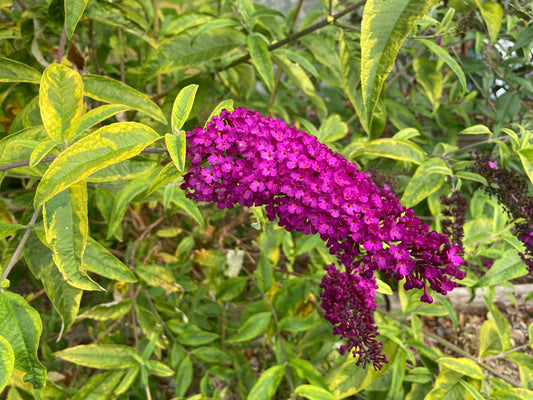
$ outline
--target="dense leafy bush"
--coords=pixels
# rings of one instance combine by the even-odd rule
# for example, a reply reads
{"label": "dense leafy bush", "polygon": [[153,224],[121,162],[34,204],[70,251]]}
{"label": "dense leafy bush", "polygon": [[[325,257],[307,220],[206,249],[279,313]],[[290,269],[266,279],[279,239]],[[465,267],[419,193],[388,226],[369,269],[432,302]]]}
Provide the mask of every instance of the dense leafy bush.
{"label": "dense leafy bush", "polygon": [[[531,139],[533,23],[533,3],[456,0],[446,4],[420,0],[324,1],[303,15],[302,1],[286,14],[249,1],[39,0],[0,1],[0,172],[0,251],[0,399],[111,399],[115,398],[236,399],[305,398],[434,399],[533,398],[533,323],[522,343],[512,338],[508,316],[494,304],[497,286],[509,288],[533,266],[532,212],[533,146]],[[427,329],[428,318],[439,318],[460,331],[462,324],[448,296],[455,284],[469,288],[473,296],[483,288],[488,315],[475,336],[475,351],[464,350]],[[513,299],[518,308],[531,297]],[[503,373],[495,365],[508,367],[514,374]]]}

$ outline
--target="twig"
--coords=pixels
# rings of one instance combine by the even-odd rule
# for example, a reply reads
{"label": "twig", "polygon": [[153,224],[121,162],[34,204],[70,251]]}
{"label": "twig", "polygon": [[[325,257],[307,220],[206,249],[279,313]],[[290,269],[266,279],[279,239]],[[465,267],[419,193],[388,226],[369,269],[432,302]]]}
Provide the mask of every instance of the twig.
{"label": "twig", "polygon": [[[41,206],[39,206],[34,212],[22,238],[21,239],[14,252],[0,279],[0,282],[6,279],[12,269],[18,260],[31,231],[31,230],[37,219],[39,215],[41,210]],[[0,291],[4,291],[3,290],[0,286]]]}
{"label": "twig", "polygon": [[[124,59],[125,55],[121,50],[119,55],[120,59],[120,64],[119,62],[120,70],[120,79],[122,83],[125,83],[125,68]],[[117,34],[121,49],[122,48],[123,50],[125,48],[123,35],[121,27],[117,27]]]}
{"label": "twig", "polygon": [[97,51],[94,40],[93,27],[93,23],[92,19],[89,19],[88,29],[89,43],[91,48],[91,52],[93,60],[93,62],[95,66],[95,73],[100,76],[100,70],[97,55]]}
{"label": "twig", "polygon": [[528,343],[522,345],[517,347],[501,353],[497,355],[484,357],[478,360],[483,361],[495,359],[500,359],[504,357],[509,354],[525,349],[529,348],[532,346]]}
{"label": "twig", "polygon": [[64,51],[66,44],[66,27],[64,23],[61,35],[59,44],[57,57],[56,62],[61,65],[63,59]]}
{"label": "twig", "polygon": [[167,95],[171,92],[174,87],[175,87],[176,83],[174,80],[165,90],[159,93],[154,94],[151,96],[150,96],[153,101],[154,99],[154,101],[166,96]]}
{"label": "twig", "polygon": [[448,157],[453,154],[457,153],[469,148],[476,147],[480,146],[480,145],[493,143],[497,141],[507,141],[509,140],[509,136],[503,136],[501,137],[493,138],[486,140],[467,145],[463,147],[458,149],[444,154],[443,157],[447,158]]}

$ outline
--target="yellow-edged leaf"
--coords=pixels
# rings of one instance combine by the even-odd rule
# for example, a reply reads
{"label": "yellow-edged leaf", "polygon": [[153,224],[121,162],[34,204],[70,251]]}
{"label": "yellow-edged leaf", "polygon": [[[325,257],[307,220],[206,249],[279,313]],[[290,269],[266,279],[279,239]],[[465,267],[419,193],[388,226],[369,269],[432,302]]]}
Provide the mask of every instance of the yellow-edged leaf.
{"label": "yellow-edged leaf", "polygon": [[124,122],[105,126],[99,129],[75,143],[60,154],[49,167],[38,186],[34,202],[38,206],[52,197],[75,183],[85,179],[93,173],[108,166],[130,158],[138,154],[147,146],[159,139],[159,135],[152,129],[145,125],[133,122]]}
{"label": "yellow-edged leaf", "polygon": [[155,103],[144,94],[126,84],[108,77],[96,75],[83,75],[84,95],[99,101],[126,106],[144,113],[165,125],[167,122],[166,117],[156,103]]}
{"label": "yellow-edged leaf", "polygon": [[61,64],[54,63],[45,70],[42,76],[39,94],[39,102],[41,117],[46,130],[51,139],[60,142],[68,128],[81,116],[83,103],[83,85],[81,76],[78,72]]}
{"label": "yellow-edged leaf", "polygon": [[75,287],[84,290],[98,290],[103,289],[88,276],[83,265],[83,255],[86,247],[88,231],[87,190],[84,181],[73,184],[44,203],[43,216],[46,241],[53,251],[53,259],[66,282]]}

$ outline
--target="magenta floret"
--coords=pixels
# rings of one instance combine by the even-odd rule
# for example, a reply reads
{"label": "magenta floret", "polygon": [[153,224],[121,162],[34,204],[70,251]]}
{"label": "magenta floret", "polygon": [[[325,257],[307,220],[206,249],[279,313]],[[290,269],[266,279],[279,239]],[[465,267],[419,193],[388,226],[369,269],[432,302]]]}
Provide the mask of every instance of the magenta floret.
{"label": "magenta floret", "polygon": [[465,273],[458,268],[462,263],[460,247],[452,245],[447,236],[432,231],[415,216],[413,210],[403,207],[396,196],[386,189],[378,189],[367,174],[363,173],[341,155],[334,152],[315,138],[278,119],[267,118],[256,112],[238,107],[232,112],[224,111],[208,123],[205,129],[198,127],[187,133],[192,164],[184,178],[183,188],[191,191],[187,196],[198,201],[215,202],[219,208],[233,208],[236,203],[245,206],[265,206],[268,218],[275,220],[288,231],[296,230],[308,234],[319,234],[329,249],[345,267],[345,272],[337,271],[334,266],[328,266],[321,287],[325,317],[334,325],[334,332],[348,339],[348,344],[340,350],[352,349],[360,364],[372,363],[378,369],[386,360],[376,339],[377,331],[372,314],[375,309],[374,295],[376,287],[374,273],[380,271],[398,281],[405,279],[404,289],[425,288],[421,301],[433,302],[427,287],[444,295],[457,285],[451,278],[463,279]]}

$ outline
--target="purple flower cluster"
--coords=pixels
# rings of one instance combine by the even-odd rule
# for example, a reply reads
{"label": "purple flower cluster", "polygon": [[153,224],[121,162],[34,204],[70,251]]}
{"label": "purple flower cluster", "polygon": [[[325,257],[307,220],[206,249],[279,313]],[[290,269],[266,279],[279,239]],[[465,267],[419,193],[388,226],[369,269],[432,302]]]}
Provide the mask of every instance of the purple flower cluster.
{"label": "purple flower cluster", "polygon": [[341,349],[342,354],[350,348],[363,366],[369,361],[378,369],[385,360],[381,352],[381,344],[376,341],[377,330],[371,313],[375,308],[374,295],[376,287],[374,273],[380,271],[398,281],[405,279],[404,289],[423,288],[422,302],[433,302],[427,287],[444,295],[457,285],[451,278],[463,279],[465,273],[458,268],[462,265],[461,248],[451,244],[446,236],[432,231],[415,216],[413,210],[403,207],[393,193],[385,189],[378,189],[367,174],[363,173],[341,155],[334,152],[313,137],[278,119],[267,118],[254,111],[238,108],[231,112],[223,111],[219,117],[214,117],[204,130],[200,126],[187,133],[191,166],[184,178],[183,189],[191,189],[187,196],[198,201],[216,202],[219,208],[233,208],[235,203],[245,206],[265,206],[268,218],[273,221],[277,218],[279,224],[289,231],[295,230],[308,234],[319,234],[329,249],[345,267],[345,272],[337,271],[333,265],[326,267],[327,272],[321,285],[323,304],[327,319],[334,325],[334,332],[348,339],[348,344]]}

